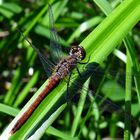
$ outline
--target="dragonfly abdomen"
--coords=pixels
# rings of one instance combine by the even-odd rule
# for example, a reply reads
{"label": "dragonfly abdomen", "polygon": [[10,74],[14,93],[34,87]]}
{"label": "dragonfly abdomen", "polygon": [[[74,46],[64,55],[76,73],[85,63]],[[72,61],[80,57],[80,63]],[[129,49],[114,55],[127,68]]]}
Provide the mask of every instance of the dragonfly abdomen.
{"label": "dragonfly abdomen", "polygon": [[11,134],[15,133],[27,120],[29,118],[36,108],[46,96],[46,95],[52,91],[58,84],[60,80],[56,75],[52,76],[51,75],[50,79],[48,83],[44,89],[38,96],[35,100],[30,106],[24,113],[22,116],[16,123],[11,131]]}

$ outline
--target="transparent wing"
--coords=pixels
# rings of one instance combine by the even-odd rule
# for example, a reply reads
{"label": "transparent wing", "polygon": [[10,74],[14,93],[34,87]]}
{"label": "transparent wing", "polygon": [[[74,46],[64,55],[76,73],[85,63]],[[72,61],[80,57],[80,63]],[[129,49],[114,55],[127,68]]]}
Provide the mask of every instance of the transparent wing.
{"label": "transparent wing", "polygon": [[60,43],[59,37],[54,27],[54,18],[52,10],[51,5],[48,6],[49,17],[49,21],[50,35],[50,46],[52,50],[52,52],[53,58],[55,62],[59,61],[62,56],[61,53],[62,55],[62,49]]}
{"label": "transparent wing", "polygon": [[22,32],[18,29],[17,29],[23,37],[30,45],[36,52],[38,55],[42,64],[47,75],[49,77],[51,74],[55,65],[45,58],[45,56],[40,52],[36,46],[32,44]]}
{"label": "transparent wing", "polygon": [[[71,78],[72,81],[70,85],[68,90],[71,95],[67,97],[69,97],[71,98],[66,100],[71,100],[75,102],[79,97],[81,93],[80,92],[81,89],[83,89],[90,92],[87,93],[89,93],[87,99],[86,103],[83,105],[89,107],[90,103],[92,102],[92,98],[94,98],[94,101],[98,103],[99,107],[101,108],[101,112],[115,112],[121,116],[122,117],[126,116],[132,119],[135,118],[132,115],[124,110],[118,105],[114,103],[109,98],[108,100],[107,96],[102,96],[97,93],[93,90],[89,88],[88,90],[87,87],[83,87],[83,82],[84,84],[85,79],[87,79],[93,74],[93,78],[97,76],[96,73],[94,76],[94,72],[93,72],[95,67],[92,67],[92,69],[89,69],[85,72],[80,74],[83,76],[81,78],[80,76],[73,81]],[[107,87],[109,88],[113,88],[114,92],[116,91],[120,92],[119,91],[118,89],[114,89],[114,87]],[[95,71],[96,71],[100,70],[98,69],[99,68],[95,69]],[[96,82],[95,78],[94,81],[95,82]]]}

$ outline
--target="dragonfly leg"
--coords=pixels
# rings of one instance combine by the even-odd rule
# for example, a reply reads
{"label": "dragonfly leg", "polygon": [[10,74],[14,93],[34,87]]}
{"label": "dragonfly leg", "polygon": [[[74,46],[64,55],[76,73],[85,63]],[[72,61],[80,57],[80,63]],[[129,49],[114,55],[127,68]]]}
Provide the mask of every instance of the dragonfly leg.
{"label": "dragonfly leg", "polygon": [[67,87],[66,99],[65,97],[66,101],[69,101],[70,95],[69,91],[68,87],[69,89],[70,80],[72,73],[71,71],[68,78]]}
{"label": "dragonfly leg", "polygon": [[[67,88],[66,101],[69,102],[71,97],[69,90],[69,86],[71,77],[72,75],[72,70],[69,75],[67,84]],[[76,65],[76,69],[80,77],[82,77],[82,76],[77,66]]]}
{"label": "dragonfly leg", "polygon": [[90,57],[89,55],[87,62],[77,62],[80,64],[87,64],[89,62],[90,58]]}
{"label": "dragonfly leg", "polygon": [[82,76],[77,66],[76,65],[76,69],[80,77],[82,77]]}

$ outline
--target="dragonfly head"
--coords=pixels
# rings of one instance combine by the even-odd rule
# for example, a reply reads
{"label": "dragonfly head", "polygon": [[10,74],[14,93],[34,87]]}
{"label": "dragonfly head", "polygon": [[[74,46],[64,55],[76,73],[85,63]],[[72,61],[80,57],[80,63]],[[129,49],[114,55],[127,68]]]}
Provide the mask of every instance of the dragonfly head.
{"label": "dragonfly head", "polygon": [[68,53],[72,56],[75,56],[77,60],[83,60],[85,58],[86,54],[86,52],[84,48],[80,46],[72,46],[70,50],[70,53]]}

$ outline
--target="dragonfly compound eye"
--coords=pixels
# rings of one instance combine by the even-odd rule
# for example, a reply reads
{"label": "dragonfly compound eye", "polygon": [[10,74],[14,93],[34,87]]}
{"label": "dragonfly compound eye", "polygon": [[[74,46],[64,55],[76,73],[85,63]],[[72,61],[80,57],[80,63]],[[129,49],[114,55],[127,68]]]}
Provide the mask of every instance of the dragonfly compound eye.
{"label": "dragonfly compound eye", "polygon": [[79,46],[72,46],[71,50],[70,48],[70,53],[71,57],[73,54],[77,59],[78,60],[83,60],[85,58],[86,54],[85,49],[83,47]]}

